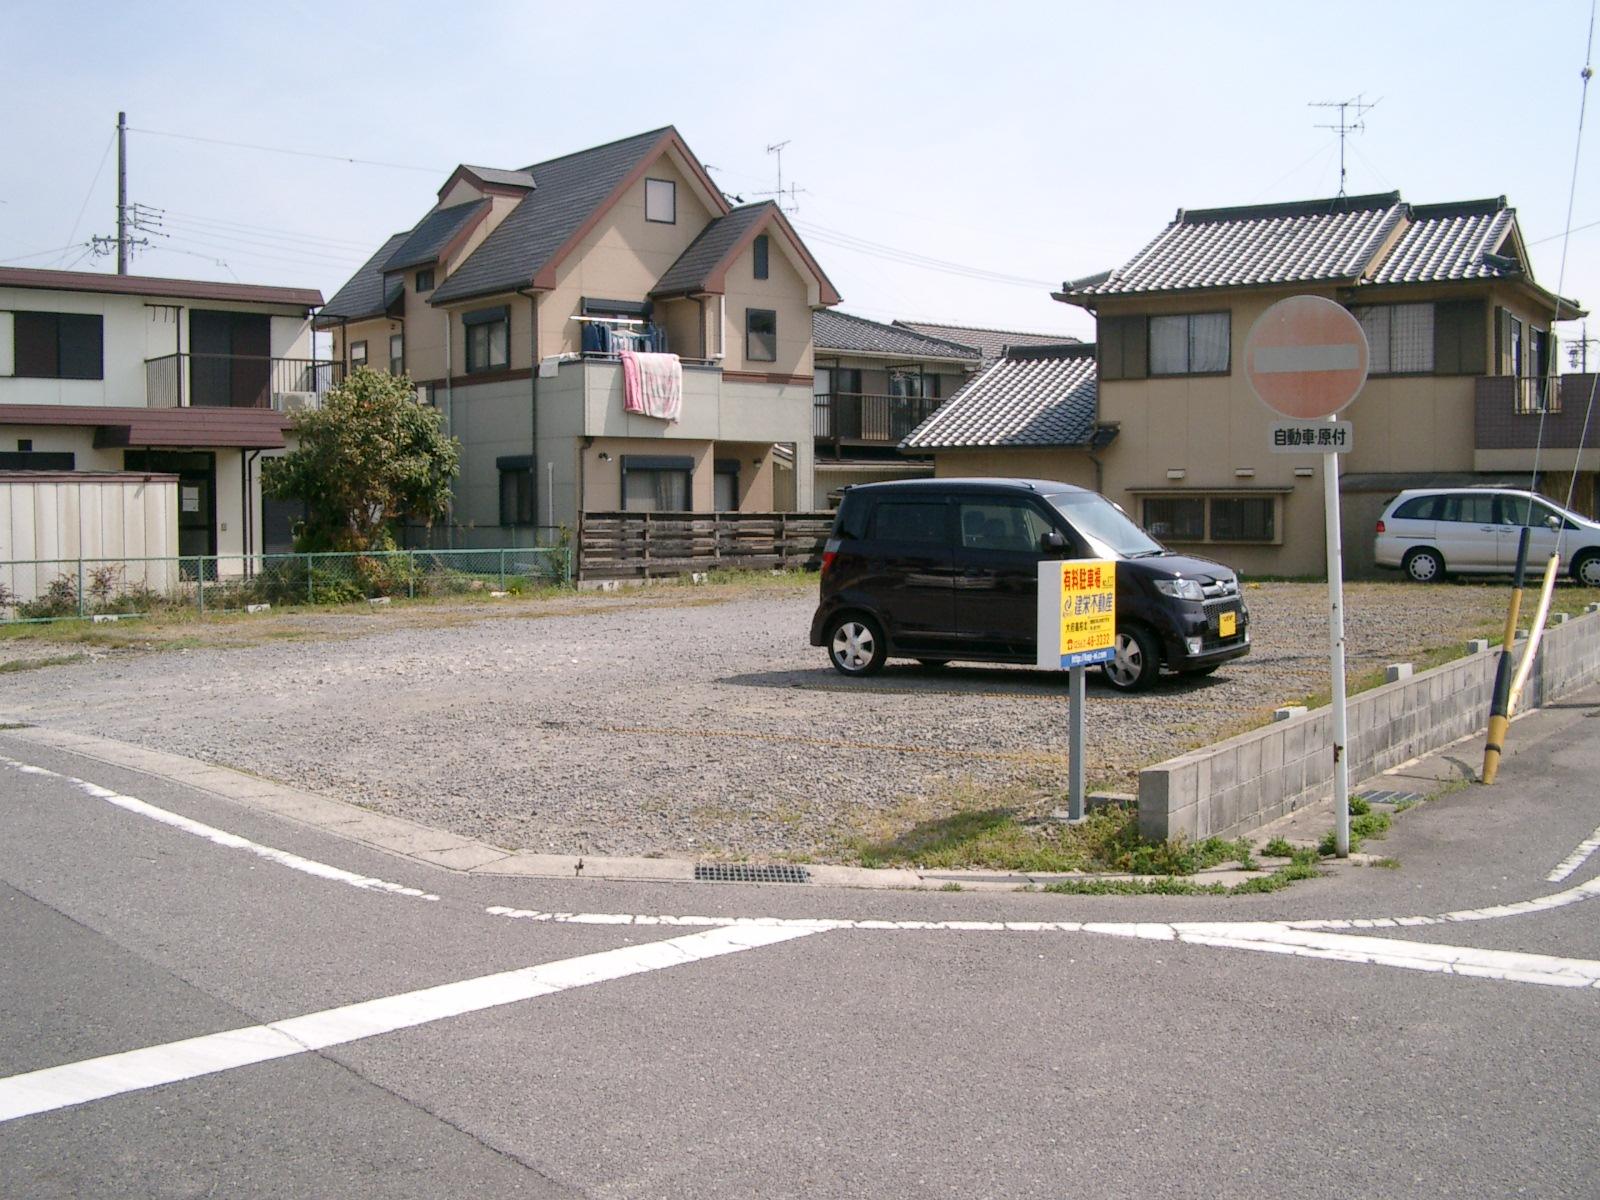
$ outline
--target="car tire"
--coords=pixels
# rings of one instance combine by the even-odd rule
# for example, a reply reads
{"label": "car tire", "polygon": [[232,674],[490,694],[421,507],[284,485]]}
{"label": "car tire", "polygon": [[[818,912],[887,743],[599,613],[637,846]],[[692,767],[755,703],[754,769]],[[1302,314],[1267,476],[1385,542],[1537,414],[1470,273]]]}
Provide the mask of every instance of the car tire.
{"label": "car tire", "polygon": [[861,677],[871,675],[881,670],[887,655],[887,641],[878,622],[865,614],[847,613],[831,619],[826,631],[825,644],[831,665],[841,674],[852,677]]}
{"label": "car tire", "polygon": [[1579,555],[1573,562],[1571,570],[1572,577],[1579,585],[1587,587],[1600,587],[1600,553],[1589,551]]}
{"label": "car tire", "polygon": [[1443,582],[1445,575],[1444,559],[1436,550],[1425,548],[1415,548],[1407,552],[1402,562],[1402,568],[1407,578],[1418,583],[1432,583]]}
{"label": "car tire", "polygon": [[1117,629],[1114,642],[1115,658],[1102,666],[1104,679],[1113,690],[1129,693],[1143,691],[1154,685],[1160,673],[1161,661],[1159,645],[1155,636],[1143,626],[1130,624]]}

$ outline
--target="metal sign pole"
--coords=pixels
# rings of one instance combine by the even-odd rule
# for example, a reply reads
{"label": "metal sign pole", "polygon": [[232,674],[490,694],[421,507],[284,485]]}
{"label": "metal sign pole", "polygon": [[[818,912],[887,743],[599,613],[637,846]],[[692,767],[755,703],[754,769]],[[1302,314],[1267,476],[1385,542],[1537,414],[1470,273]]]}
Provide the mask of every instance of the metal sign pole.
{"label": "metal sign pole", "polygon": [[1069,792],[1068,819],[1075,823],[1084,817],[1085,766],[1084,759],[1086,688],[1086,667],[1073,665],[1069,671],[1070,730],[1069,739]]}
{"label": "metal sign pole", "polygon": [[1336,856],[1343,858],[1349,855],[1350,821],[1348,790],[1346,693],[1342,574],[1342,537],[1340,511],[1339,460],[1337,453],[1324,454],[1327,561],[1329,599],[1333,770]]}

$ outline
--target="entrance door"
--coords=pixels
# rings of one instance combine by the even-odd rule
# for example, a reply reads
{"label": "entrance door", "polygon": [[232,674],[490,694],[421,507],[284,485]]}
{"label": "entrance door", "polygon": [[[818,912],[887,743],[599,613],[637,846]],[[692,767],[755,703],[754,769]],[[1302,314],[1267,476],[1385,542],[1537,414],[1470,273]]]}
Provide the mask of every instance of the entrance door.
{"label": "entrance door", "polygon": [[183,452],[148,450],[127,450],[124,465],[128,471],[178,475],[178,553],[184,557],[215,556],[217,552],[215,474],[215,455],[211,452]]}
{"label": "entrance door", "polygon": [[191,405],[270,408],[270,316],[239,312],[196,310],[190,314]]}

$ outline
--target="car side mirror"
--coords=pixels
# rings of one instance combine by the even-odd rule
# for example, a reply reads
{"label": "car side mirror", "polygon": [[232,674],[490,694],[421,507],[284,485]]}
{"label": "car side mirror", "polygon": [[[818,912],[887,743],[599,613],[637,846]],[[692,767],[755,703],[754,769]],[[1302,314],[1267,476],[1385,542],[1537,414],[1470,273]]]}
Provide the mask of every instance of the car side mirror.
{"label": "car side mirror", "polygon": [[1045,552],[1064,550],[1068,544],[1065,537],[1059,530],[1049,530],[1040,536],[1040,549]]}
{"label": "car side mirror", "polygon": [[1545,519],[1546,525],[1552,530],[1559,530],[1561,526],[1561,521],[1559,517],[1551,516]]}

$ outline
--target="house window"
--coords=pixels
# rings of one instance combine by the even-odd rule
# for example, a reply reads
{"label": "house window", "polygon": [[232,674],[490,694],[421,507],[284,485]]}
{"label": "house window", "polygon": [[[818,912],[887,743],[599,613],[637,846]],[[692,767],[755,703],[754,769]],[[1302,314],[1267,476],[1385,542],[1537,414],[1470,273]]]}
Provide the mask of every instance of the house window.
{"label": "house window", "polygon": [[1174,541],[1205,541],[1205,499],[1198,497],[1152,497],[1143,500],[1143,527],[1156,538]]}
{"label": "house window", "polygon": [[692,511],[690,482],[693,462],[689,457],[665,456],[637,456],[623,455],[622,460],[622,508],[626,511]]}
{"label": "house window", "polygon": [[1369,374],[1374,375],[1433,373],[1434,368],[1435,312],[1433,303],[1368,306],[1352,310],[1366,335],[1369,348]]}
{"label": "house window", "polygon": [[1225,374],[1230,370],[1231,313],[1222,312],[1151,317],[1149,323],[1149,371],[1150,375]]}
{"label": "house window", "polygon": [[368,360],[367,342],[364,340],[351,343],[349,349],[349,358],[352,369],[365,366]]}
{"label": "house window", "polygon": [[75,452],[39,452],[28,449],[20,449],[16,452],[0,452],[0,470],[13,471],[59,471],[70,472],[75,470]]}
{"label": "house window", "polygon": [[714,511],[721,512],[737,511],[739,507],[739,459],[716,459],[714,465],[714,486],[713,505]]}
{"label": "house window", "polygon": [[645,182],[645,213],[647,221],[661,223],[675,223],[675,185],[673,181],[647,178]]}
{"label": "house window", "polygon": [[429,268],[416,271],[414,282],[415,291],[420,294],[433,290],[435,283],[435,274],[434,269]]}
{"label": "house window", "polygon": [[536,523],[535,509],[534,478],[530,456],[509,456],[497,459],[500,487],[499,522],[500,526],[531,525]]}
{"label": "house window", "polygon": [[399,375],[404,373],[404,333],[391,334],[389,341],[389,372],[393,375]]}
{"label": "house window", "polygon": [[1271,497],[1213,497],[1210,501],[1210,532],[1212,541],[1267,542],[1275,541],[1275,500]]}
{"label": "house window", "polygon": [[748,309],[747,313],[746,330],[746,361],[775,362],[777,357],[777,313],[772,310]]}
{"label": "house window", "polygon": [[758,280],[765,280],[769,278],[769,239],[768,235],[763,234],[756,237],[753,244],[754,278]]}
{"label": "house window", "polygon": [[505,369],[508,365],[509,327],[509,310],[504,306],[467,313],[462,317],[466,330],[466,372],[470,374]]}
{"label": "house window", "polygon": [[103,379],[103,319],[100,315],[18,311],[13,313],[14,347],[13,373],[15,377],[69,379]]}

